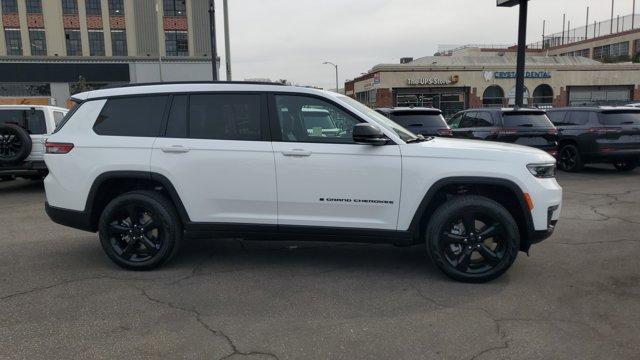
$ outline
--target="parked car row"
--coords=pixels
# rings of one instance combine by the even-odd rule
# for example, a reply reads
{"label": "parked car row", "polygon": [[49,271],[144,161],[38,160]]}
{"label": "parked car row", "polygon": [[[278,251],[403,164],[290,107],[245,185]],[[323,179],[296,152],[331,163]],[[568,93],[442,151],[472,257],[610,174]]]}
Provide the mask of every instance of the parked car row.
{"label": "parked car row", "polygon": [[459,112],[446,121],[440,110],[431,108],[381,108],[377,111],[415,133],[425,136],[441,136],[512,143],[538,148],[550,154],[558,159],[559,168],[568,172],[579,172],[587,163],[611,163],[618,171],[631,171],[640,164],[640,109],[630,106],[620,107],[563,108],[551,109],[553,110],[501,108],[471,109]]}

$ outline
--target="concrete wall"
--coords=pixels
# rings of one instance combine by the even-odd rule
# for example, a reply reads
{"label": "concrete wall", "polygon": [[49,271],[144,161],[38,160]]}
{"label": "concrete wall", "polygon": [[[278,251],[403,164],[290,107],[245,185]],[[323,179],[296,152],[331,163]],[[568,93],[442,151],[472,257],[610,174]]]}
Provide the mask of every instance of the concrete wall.
{"label": "concrete wall", "polygon": [[[186,63],[162,62],[162,69],[163,81],[167,82],[174,81],[211,81],[212,79],[210,63]],[[137,83],[160,82],[160,69],[158,63],[143,63],[139,62],[130,64],[130,75],[132,83]]]}
{"label": "concrete wall", "polygon": [[66,107],[66,103],[70,96],[70,87],[68,83],[51,83],[51,95],[55,102],[56,106]]}

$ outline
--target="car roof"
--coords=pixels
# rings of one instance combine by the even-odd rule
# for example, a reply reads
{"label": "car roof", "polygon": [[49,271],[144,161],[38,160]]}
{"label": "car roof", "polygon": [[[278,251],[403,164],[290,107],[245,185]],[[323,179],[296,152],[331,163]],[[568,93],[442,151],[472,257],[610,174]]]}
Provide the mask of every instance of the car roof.
{"label": "car roof", "polygon": [[621,110],[638,111],[638,108],[629,106],[593,106],[589,107],[568,107],[556,108],[547,110],[551,112],[558,111],[586,111],[599,112],[617,110]]}
{"label": "car roof", "polygon": [[441,113],[443,112],[439,109],[435,108],[423,107],[394,107],[390,108],[376,108],[377,111],[386,112],[384,113],[403,112],[434,112]]}
{"label": "car roof", "polygon": [[505,113],[515,113],[519,112],[528,113],[540,113],[542,114],[546,112],[546,110],[537,108],[524,108],[526,107],[518,108],[470,108],[459,112],[464,113],[476,111],[500,112]]}
{"label": "car roof", "polygon": [[340,97],[345,95],[332,92],[310,88],[294,86],[286,86],[281,84],[267,83],[231,82],[178,82],[174,83],[133,84],[117,87],[109,87],[77,94],[72,96],[72,100],[79,102],[94,99],[122,96],[175,93],[210,92],[225,91],[238,92],[285,92],[316,95],[332,98]]}
{"label": "car roof", "polygon": [[66,108],[59,107],[47,105],[27,105],[21,104],[19,105],[0,105],[0,110],[5,109],[18,110],[39,109],[43,109],[47,108],[55,110],[66,111],[64,112],[70,111]]}

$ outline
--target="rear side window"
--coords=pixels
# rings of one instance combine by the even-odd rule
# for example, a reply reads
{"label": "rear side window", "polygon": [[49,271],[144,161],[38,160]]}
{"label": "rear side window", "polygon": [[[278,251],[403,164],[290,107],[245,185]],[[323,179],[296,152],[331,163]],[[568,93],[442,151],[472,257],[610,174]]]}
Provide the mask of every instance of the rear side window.
{"label": "rear side window", "polygon": [[173,97],[172,104],[167,126],[166,137],[173,138],[188,138],[187,105],[188,107],[188,95],[179,95]]}
{"label": "rear side window", "polygon": [[26,130],[29,134],[38,135],[46,134],[47,131],[44,112],[40,110],[12,110],[8,109],[6,110],[0,110],[0,124],[11,124],[19,126]]}
{"label": "rear side window", "polygon": [[261,119],[261,96],[257,94],[196,94],[189,97],[189,138],[223,140],[234,140],[257,141],[261,139],[260,127]]}
{"label": "rear side window", "polygon": [[493,126],[493,120],[491,114],[487,112],[480,112],[476,114],[475,125],[477,127],[489,127]]}
{"label": "rear side window", "polygon": [[600,123],[604,125],[640,125],[640,111],[631,111],[627,110],[625,111],[616,111],[604,112],[600,114]]}
{"label": "rear side window", "polygon": [[151,137],[157,137],[160,133],[160,129],[168,96],[144,96],[140,97],[112,98],[107,101],[96,121],[93,128],[96,133],[100,135],[113,136]]}
{"label": "rear side window", "polygon": [[557,126],[565,125],[569,125],[565,122],[565,117],[568,113],[564,111],[551,111],[553,112],[548,112],[547,114],[552,123]]}
{"label": "rear side window", "polygon": [[53,116],[55,125],[58,126],[64,117],[65,115],[66,114],[60,111],[53,111]]}
{"label": "rear side window", "polygon": [[505,127],[522,127],[545,128],[553,128],[554,126],[549,119],[544,113],[531,113],[517,112],[511,113],[507,112],[503,114],[503,121]]}
{"label": "rear side window", "polygon": [[573,111],[568,113],[565,119],[566,126],[567,125],[586,125],[595,114],[594,112],[582,111]]}
{"label": "rear side window", "polygon": [[404,127],[420,126],[429,127],[446,127],[446,122],[444,118],[441,113],[437,112],[404,111],[398,111],[390,114],[390,118],[395,122]]}

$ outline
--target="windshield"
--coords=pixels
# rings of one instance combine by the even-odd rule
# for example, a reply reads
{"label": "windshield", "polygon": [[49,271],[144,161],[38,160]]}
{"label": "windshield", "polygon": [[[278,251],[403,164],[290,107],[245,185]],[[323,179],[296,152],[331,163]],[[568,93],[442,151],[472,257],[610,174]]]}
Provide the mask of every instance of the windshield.
{"label": "windshield", "polygon": [[390,114],[390,118],[395,122],[400,125],[404,127],[447,127],[446,122],[443,116],[439,113],[430,112],[408,111],[404,112],[400,111],[401,112],[395,112]]}
{"label": "windshield", "polygon": [[420,139],[419,137],[390,119],[382,115],[370,108],[351,98],[344,96],[340,96],[339,99],[344,102],[350,105],[384,128],[391,131],[395,132],[403,141],[408,142],[412,142]]}
{"label": "windshield", "polygon": [[336,128],[330,115],[328,112],[311,112],[303,111],[302,113],[306,127],[310,129],[318,127],[320,128],[327,129]]}
{"label": "windshield", "polygon": [[546,128],[553,128],[554,126],[549,119],[544,113],[507,113],[509,112],[503,114],[504,122],[504,127],[523,127]]}
{"label": "windshield", "polygon": [[640,124],[640,111],[625,111],[603,112],[600,117],[601,124],[606,125],[635,125]]}

